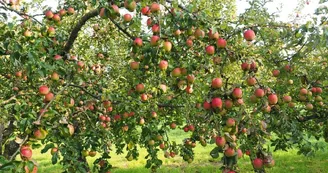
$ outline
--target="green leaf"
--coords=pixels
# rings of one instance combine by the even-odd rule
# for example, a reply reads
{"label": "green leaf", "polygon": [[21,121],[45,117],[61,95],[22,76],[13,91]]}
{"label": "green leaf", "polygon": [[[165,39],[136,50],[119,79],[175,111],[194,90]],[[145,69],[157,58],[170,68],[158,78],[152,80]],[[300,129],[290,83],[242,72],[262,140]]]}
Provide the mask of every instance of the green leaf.
{"label": "green leaf", "polygon": [[44,153],[45,153],[50,149],[55,147],[56,146],[52,143],[48,144],[41,150],[42,155]]}

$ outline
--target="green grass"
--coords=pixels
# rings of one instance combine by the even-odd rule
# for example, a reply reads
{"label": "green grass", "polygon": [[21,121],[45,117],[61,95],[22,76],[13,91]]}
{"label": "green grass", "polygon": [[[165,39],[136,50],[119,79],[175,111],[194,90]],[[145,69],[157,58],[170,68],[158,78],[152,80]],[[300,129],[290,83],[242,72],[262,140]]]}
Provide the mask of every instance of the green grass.
{"label": "green grass", "polygon": [[[297,155],[297,150],[289,150],[288,152],[278,151],[273,153],[276,165],[275,167],[267,170],[268,173],[283,173],[287,172],[304,173],[312,172],[313,173],[318,173],[327,172],[328,168],[328,150],[317,152],[316,156],[311,158],[300,155]],[[163,161],[163,166],[157,172],[164,173],[215,173],[222,172],[219,170],[221,163],[217,160],[211,159],[209,153],[212,148],[214,148],[214,145],[208,145],[206,148],[199,145],[195,148],[195,158],[193,162],[189,164],[184,162],[182,158],[178,156],[168,159],[164,158],[163,153],[160,157]],[[128,161],[125,159],[125,155],[117,155],[113,152],[111,156],[110,162],[114,167],[111,172],[116,173],[140,173],[151,172],[143,166],[147,163],[144,158],[147,154],[145,149],[141,149],[140,152],[139,160]],[[62,171],[60,164],[54,165],[51,164],[51,157],[50,153],[42,154],[41,155],[40,150],[35,150],[33,158],[39,163],[39,172],[57,173]],[[239,160],[239,165],[242,173],[249,173],[253,172],[248,156]],[[180,131],[176,130],[170,133],[170,139],[180,141],[184,135]],[[97,157],[92,158],[88,157],[88,162],[90,166]]]}

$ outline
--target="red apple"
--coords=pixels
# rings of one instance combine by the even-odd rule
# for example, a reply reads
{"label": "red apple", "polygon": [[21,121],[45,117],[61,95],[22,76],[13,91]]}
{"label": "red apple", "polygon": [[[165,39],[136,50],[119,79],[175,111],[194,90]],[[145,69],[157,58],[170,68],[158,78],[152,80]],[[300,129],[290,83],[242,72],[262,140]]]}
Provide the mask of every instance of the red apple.
{"label": "red apple", "polygon": [[44,101],[46,102],[50,102],[54,97],[54,94],[50,92],[49,93],[45,95]]}
{"label": "red apple", "polygon": [[259,98],[263,97],[265,94],[264,90],[260,88],[257,88],[254,93],[255,96]]}
{"label": "red apple", "polygon": [[60,17],[61,16],[65,16],[66,14],[66,10],[65,9],[61,9],[59,12]]}
{"label": "red apple", "polygon": [[212,88],[216,89],[221,88],[223,83],[222,84],[222,79],[220,78],[214,78],[212,81]]}
{"label": "red apple", "polygon": [[243,35],[244,35],[245,40],[249,41],[253,41],[255,38],[255,32],[254,31],[250,29],[251,30],[246,30]]}
{"label": "red apple", "polygon": [[39,92],[41,95],[45,95],[49,93],[50,91],[48,87],[44,85],[43,85],[39,87]]}
{"label": "red apple", "polygon": [[242,150],[240,148],[239,150],[238,148],[237,153],[239,159],[242,158],[243,154]]}
{"label": "red apple", "polygon": [[150,9],[150,10],[152,13],[156,13],[160,11],[160,5],[156,3],[152,3]]}
{"label": "red apple", "polygon": [[280,73],[280,71],[276,69],[272,71],[272,73],[274,77],[278,77]]}
{"label": "red apple", "polygon": [[187,39],[186,41],[186,45],[189,47],[192,47],[193,45],[193,41],[191,39]]}
{"label": "red apple", "polygon": [[187,80],[189,84],[190,84],[194,83],[195,79],[195,76],[192,74],[188,75],[187,76]]}
{"label": "red apple", "polygon": [[173,121],[170,125],[171,130],[172,129],[175,129],[176,127],[176,125]]}
{"label": "red apple", "polygon": [[300,95],[307,95],[308,93],[307,89],[303,88],[300,90]]}
{"label": "red apple", "polygon": [[217,136],[215,139],[216,145],[219,147],[223,148],[225,146],[226,142],[225,138],[223,137]]}
{"label": "red apple", "polygon": [[213,98],[211,102],[211,107],[215,109],[216,108],[217,108],[221,109],[222,107],[222,102],[221,98]]}
{"label": "red apple", "polygon": [[278,98],[276,94],[271,94],[268,96],[268,100],[269,104],[273,105],[277,104],[278,100]]}
{"label": "red apple", "polygon": [[207,110],[211,109],[211,104],[209,102],[205,101],[204,100],[203,106],[205,110]]}
{"label": "red apple", "polygon": [[144,91],[144,88],[145,90],[144,84],[138,84],[137,86],[136,84],[135,90],[140,93]]}
{"label": "red apple", "polygon": [[168,66],[168,62],[165,60],[161,60],[159,64],[159,69],[162,70],[166,70]]}
{"label": "red apple", "polygon": [[226,101],[225,99],[224,105],[226,109],[231,109],[233,107],[233,103],[232,100],[228,99]]}
{"label": "red apple", "polygon": [[250,68],[250,64],[246,63],[248,62],[243,62],[241,65],[241,69],[244,71],[248,71]]}
{"label": "red apple", "polygon": [[217,41],[217,46],[220,48],[225,48],[227,44],[226,40],[222,38],[219,38]]}
{"label": "red apple", "polygon": [[52,19],[54,15],[52,11],[50,10],[49,10],[45,12],[45,16],[49,19]]}
{"label": "red apple", "polygon": [[139,68],[139,62],[134,62],[136,61],[130,63],[130,68],[134,70],[140,69]]}
{"label": "red apple", "polygon": [[51,155],[53,155],[58,152],[58,148],[56,147],[55,147],[51,149]]}
{"label": "red apple", "polygon": [[53,72],[51,76],[51,79],[57,81],[59,80],[59,74],[55,72]]}
{"label": "red apple", "polygon": [[141,47],[143,43],[142,39],[140,38],[135,38],[134,42],[134,46],[135,45],[139,47]]}
{"label": "red apple", "polygon": [[287,95],[283,97],[283,101],[287,103],[291,102],[292,98],[293,97]]}
{"label": "red apple", "polygon": [[53,20],[57,22],[58,22],[62,19],[61,18],[59,14],[54,14],[53,16]]}
{"label": "red apple", "polygon": [[28,146],[22,146],[20,150],[20,153],[22,160],[27,160],[31,159],[32,155],[32,151],[30,147]]}
{"label": "red apple", "polygon": [[50,26],[47,31],[48,33],[48,34],[52,35],[55,34],[55,28],[51,26]]}
{"label": "red apple", "polygon": [[141,9],[141,13],[146,16],[150,15],[150,8],[147,6],[146,6]]}
{"label": "red apple", "polygon": [[175,77],[180,77],[182,73],[181,68],[175,68],[172,72],[172,76]]}
{"label": "red apple", "polygon": [[226,126],[229,127],[235,126],[235,120],[232,118],[228,118],[226,121]]}
{"label": "red apple", "polygon": [[203,31],[199,28],[197,28],[194,33],[195,38],[203,38],[205,34],[204,31]]}
{"label": "red apple", "polygon": [[257,169],[262,169],[263,165],[263,160],[259,158],[255,158],[257,159],[254,159],[252,163],[255,170],[256,169],[259,170]]}
{"label": "red apple", "polygon": [[227,148],[224,152],[225,156],[230,157],[236,156],[235,155],[235,150],[232,148],[231,147]]}
{"label": "red apple", "polygon": [[154,33],[158,33],[160,30],[160,28],[158,24],[154,24],[152,27],[152,32]]}
{"label": "red apple", "polygon": [[74,8],[70,7],[67,9],[67,13],[71,15],[75,13],[75,12]]}
{"label": "red apple", "polygon": [[232,95],[233,97],[239,99],[237,98],[242,98],[242,90],[239,88],[234,88],[233,93],[232,91]]}
{"label": "red apple", "polygon": [[124,22],[130,22],[132,20],[132,16],[131,15],[127,13],[128,14],[126,14],[123,16]]}
{"label": "red apple", "polygon": [[59,60],[63,58],[59,55],[55,55],[54,58],[54,60]]}
{"label": "red apple", "polygon": [[142,101],[147,101],[148,99],[148,98],[147,94],[141,94],[141,96],[140,96]]}
{"label": "red apple", "polygon": [[249,77],[249,79],[248,77],[246,81],[249,86],[253,86],[257,83],[256,78],[252,77]]}
{"label": "red apple", "polygon": [[206,53],[209,55],[213,55],[215,53],[215,49],[214,46],[209,45],[209,46],[206,47]]}
{"label": "red apple", "polygon": [[153,35],[150,40],[150,45],[153,46],[157,46],[158,42],[160,39],[161,38],[157,35]]}

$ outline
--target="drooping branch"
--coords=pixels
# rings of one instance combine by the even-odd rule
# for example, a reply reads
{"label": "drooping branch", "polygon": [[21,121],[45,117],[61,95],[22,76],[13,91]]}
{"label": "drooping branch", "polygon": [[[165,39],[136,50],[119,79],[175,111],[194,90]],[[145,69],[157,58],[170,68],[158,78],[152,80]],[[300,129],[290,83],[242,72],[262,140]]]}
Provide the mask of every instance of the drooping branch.
{"label": "drooping branch", "polygon": [[71,32],[71,33],[67,42],[64,48],[64,53],[69,53],[70,49],[72,48],[73,44],[77,37],[79,32],[81,29],[85,24],[88,20],[98,15],[99,13],[98,9],[95,9],[86,14],[80,19]]}
{"label": "drooping branch", "polygon": [[2,105],[4,105],[10,102],[11,101],[16,99],[16,95],[13,96],[6,100],[0,103],[0,107]]}
{"label": "drooping branch", "polygon": [[0,1],[0,4],[4,5],[0,8],[4,8],[2,9],[7,10],[13,12],[17,14],[23,18],[29,17],[29,18],[33,19],[33,20],[41,25],[45,25],[39,21],[34,17],[36,16],[32,16],[27,14],[23,12],[18,11],[12,8],[8,7],[6,3],[2,1]]}

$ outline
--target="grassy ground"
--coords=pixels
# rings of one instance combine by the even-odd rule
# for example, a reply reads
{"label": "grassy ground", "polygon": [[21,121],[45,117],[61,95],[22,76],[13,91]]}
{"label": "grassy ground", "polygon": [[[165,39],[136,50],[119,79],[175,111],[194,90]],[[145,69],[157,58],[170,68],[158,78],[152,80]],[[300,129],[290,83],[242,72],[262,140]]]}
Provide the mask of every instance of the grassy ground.
{"label": "grassy ground", "polygon": [[[307,172],[318,173],[327,172],[328,168],[328,150],[322,152],[318,152],[314,158],[309,158],[298,155],[296,150],[291,150],[287,152],[279,151],[274,153],[274,158],[276,162],[276,166],[273,168],[266,171],[270,173],[284,173],[288,172],[303,173],[309,173]],[[221,165],[220,162],[212,160],[209,154],[210,150],[215,146],[209,144],[206,148],[199,145],[195,149],[195,161],[189,164],[183,161],[181,157],[177,156],[174,158],[166,159],[162,156],[163,162],[164,166],[157,172],[164,173],[215,173],[222,172],[218,169]],[[111,164],[115,167],[112,171],[114,173],[140,173],[151,172],[144,167],[147,161],[143,158],[146,156],[146,151],[142,149],[140,152],[140,156],[138,161],[127,161],[124,155],[118,155],[112,154]],[[52,165],[50,160],[51,156],[49,153],[44,154],[40,154],[40,150],[36,150],[33,157],[39,164],[39,172],[44,173],[57,173],[61,171],[61,167],[59,164],[55,165]],[[239,165],[243,173],[249,173],[253,172],[248,156],[239,160]],[[181,140],[181,132],[176,130],[170,134],[172,140]],[[94,158],[88,158],[89,165],[92,165],[92,163],[96,157]]]}

